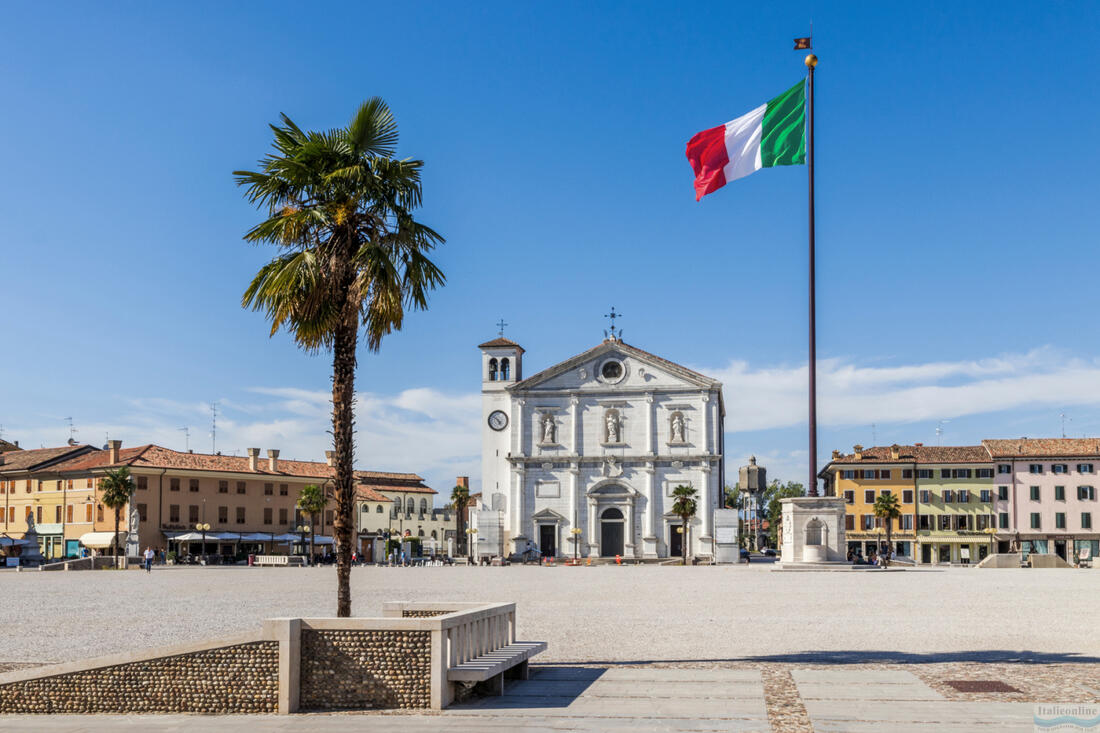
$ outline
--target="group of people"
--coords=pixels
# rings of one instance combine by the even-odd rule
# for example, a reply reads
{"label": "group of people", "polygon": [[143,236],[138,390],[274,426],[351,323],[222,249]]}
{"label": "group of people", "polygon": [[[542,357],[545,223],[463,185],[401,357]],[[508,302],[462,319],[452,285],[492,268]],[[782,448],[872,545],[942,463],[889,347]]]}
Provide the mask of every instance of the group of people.
{"label": "group of people", "polygon": [[849,549],[847,556],[848,562],[858,565],[874,565],[878,566],[882,565],[893,557],[892,549],[885,545],[880,548],[870,547],[866,559],[859,548]]}

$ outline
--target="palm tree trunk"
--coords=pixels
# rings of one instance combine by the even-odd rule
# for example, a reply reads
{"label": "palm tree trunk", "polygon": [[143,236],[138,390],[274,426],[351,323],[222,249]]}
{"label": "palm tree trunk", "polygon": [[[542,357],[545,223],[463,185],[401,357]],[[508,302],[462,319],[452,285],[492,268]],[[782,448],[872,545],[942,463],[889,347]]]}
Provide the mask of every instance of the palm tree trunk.
{"label": "palm tree trunk", "polygon": [[335,331],[333,345],[333,425],[335,474],[334,483],[337,512],[335,530],[337,546],[337,617],[351,617],[350,571],[354,500],[353,471],[354,385],[358,328],[358,314],[354,313]]}
{"label": "palm tree trunk", "polygon": [[888,567],[892,550],[892,518],[886,518],[886,542],[887,546],[884,561],[884,566]]}
{"label": "palm tree trunk", "polygon": [[682,516],[682,528],[681,526],[682,534],[681,548],[682,552],[682,564],[686,567],[688,552],[687,554],[688,538],[688,520],[687,516]]}
{"label": "palm tree trunk", "polygon": [[120,510],[117,506],[114,510],[114,517],[115,531],[113,540],[114,548],[115,565],[116,569],[119,567],[119,563],[118,559],[119,553],[118,540],[118,536],[120,521]]}
{"label": "palm tree trunk", "polygon": [[464,540],[465,530],[465,507],[456,507],[457,517],[456,515],[457,538],[459,555],[468,555],[466,548],[466,541]]}

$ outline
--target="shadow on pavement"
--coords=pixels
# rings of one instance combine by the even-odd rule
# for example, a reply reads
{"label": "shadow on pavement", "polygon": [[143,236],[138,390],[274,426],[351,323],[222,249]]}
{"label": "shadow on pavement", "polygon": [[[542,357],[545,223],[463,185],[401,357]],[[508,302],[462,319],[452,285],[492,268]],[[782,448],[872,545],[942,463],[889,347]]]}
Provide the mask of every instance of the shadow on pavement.
{"label": "shadow on pavement", "polygon": [[882,650],[839,650],[835,651],[815,651],[770,655],[717,658],[632,660],[628,661],[593,661],[584,663],[614,667],[619,666],[704,663],[777,663],[856,664],[882,663],[891,664],[925,664],[963,662],[991,663],[1054,664],[1087,664],[1100,663],[1100,656],[1072,653],[1050,653],[1025,650],[977,650],[969,651],[918,653]]}
{"label": "shadow on pavement", "polygon": [[450,709],[475,709],[479,710],[502,709],[567,708],[607,671],[601,668],[563,665],[532,666],[529,679],[510,682],[506,685],[503,696],[479,697],[455,705]]}

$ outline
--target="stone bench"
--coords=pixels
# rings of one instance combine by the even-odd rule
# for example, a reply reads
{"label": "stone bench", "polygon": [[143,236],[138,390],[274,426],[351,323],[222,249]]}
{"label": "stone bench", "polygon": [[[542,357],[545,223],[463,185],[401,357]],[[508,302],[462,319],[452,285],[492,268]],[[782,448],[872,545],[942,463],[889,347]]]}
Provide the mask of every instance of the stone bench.
{"label": "stone bench", "polygon": [[490,690],[492,694],[503,695],[505,677],[512,673],[516,679],[528,680],[528,660],[535,655],[547,649],[547,642],[515,642],[483,655],[478,656],[449,668],[447,675],[448,681],[472,683],[490,682]]}
{"label": "stone bench", "polygon": [[304,558],[300,556],[274,555],[258,555],[254,557],[253,566],[286,566],[291,565],[304,566]]}

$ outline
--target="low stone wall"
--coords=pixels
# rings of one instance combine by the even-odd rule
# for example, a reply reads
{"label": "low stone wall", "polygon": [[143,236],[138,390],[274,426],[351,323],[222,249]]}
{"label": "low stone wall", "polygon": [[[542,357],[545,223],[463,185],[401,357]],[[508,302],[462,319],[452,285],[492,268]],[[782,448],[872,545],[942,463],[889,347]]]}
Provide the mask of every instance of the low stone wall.
{"label": "low stone wall", "polygon": [[326,630],[301,629],[300,704],[302,710],[318,709],[429,708],[431,704],[430,673],[431,651],[429,631]]}
{"label": "low stone wall", "polygon": [[278,642],[255,641],[236,645],[39,677],[0,685],[0,713],[107,713],[274,713],[277,708],[277,687]]}
{"label": "low stone wall", "polygon": [[456,683],[449,677],[449,668],[514,641],[515,604],[433,603],[384,602],[384,618],[265,619],[260,631],[215,640],[143,650],[69,663],[0,672],[0,714],[147,713],[292,713],[300,710],[367,709],[442,709],[452,702]]}

